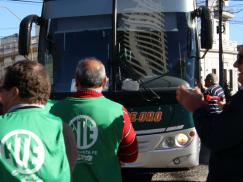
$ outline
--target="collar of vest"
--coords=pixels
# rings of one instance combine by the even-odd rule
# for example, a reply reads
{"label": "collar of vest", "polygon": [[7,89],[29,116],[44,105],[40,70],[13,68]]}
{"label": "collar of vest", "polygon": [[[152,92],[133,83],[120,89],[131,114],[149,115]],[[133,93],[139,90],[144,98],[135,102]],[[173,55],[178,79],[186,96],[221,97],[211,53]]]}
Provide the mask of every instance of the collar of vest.
{"label": "collar of vest", "polygon": [[7,112],[12,112],[19,109],[32,108],[44,108],[44,105],[35,104],[31,104],[21,103],[22,104],[18,104],[10,108]]}
{"label": "collar of vest", "polygon": [[81,90],[77,91],[74,95],[74,97],[79,98],[91,98],[103,96],[103,94],[94,90]]}

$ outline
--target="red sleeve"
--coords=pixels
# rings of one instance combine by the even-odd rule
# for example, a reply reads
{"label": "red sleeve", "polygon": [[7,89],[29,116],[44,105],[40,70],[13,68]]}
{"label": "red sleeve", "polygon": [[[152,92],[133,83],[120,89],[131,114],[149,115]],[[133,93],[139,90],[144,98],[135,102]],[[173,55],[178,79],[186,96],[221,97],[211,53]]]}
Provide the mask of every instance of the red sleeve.
{"label": "red sleeve", "polygon": [[127,110],[123,107],[124,126],[122,136],[121,142],[120,144],[118,153],[119,159],[122,162],[126,162],[126,163],[130,162],[134,162],[137,158],[138,154],[138,145],[137,141],[136,134],[133,127]]}

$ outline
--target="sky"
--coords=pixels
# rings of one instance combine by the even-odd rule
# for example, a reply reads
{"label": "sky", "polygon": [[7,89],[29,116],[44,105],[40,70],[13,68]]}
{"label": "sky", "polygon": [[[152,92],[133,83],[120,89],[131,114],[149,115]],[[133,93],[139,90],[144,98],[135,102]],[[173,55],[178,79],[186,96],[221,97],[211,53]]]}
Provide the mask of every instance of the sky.
{"label": "sky", "polygon": [[[41,0],[0,0],[0,38],[13,34],[18,32],[20,20],[26,16],[31,14],[35,14],[40,16],[41,12],[42,5]],[[233,15],[235,16],[230,22],[230,40],[235,41],[239,44],[243,44],[243,0],[230,0],[230,10],[236,13]]]}
{"label": "sky", "polygon": [[[21,20],[22,19],[26,16],[31,14],[35,14],[40,16],[41,14],[42,3],[19,2],[17,1],[16,1],[0,0],[0,38],[13,34],[18,33],[19,28],[19,24]],[[34,2],[42,2],[39,0],[34,0],[36,1],[31,1]]]}
{"label": "sky", "polygon": [[236,0],[232,1],[233,0],[229,1],[229,5],[230,11],[234,12],[234,17],[230,22],[230,39],[234,41],[237,41],[238,45],[241,44],[243,44],[243,0]]}

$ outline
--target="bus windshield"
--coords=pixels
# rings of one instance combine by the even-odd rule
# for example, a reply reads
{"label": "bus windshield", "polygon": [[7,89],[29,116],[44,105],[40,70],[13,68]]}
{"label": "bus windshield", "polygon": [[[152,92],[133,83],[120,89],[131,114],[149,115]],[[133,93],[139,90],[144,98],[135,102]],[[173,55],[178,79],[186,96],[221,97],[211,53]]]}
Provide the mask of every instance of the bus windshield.
{"label": "bus windshield", "polygon": [[[117,8],[116,41],[116,47],[113,48],[113,35],[112,15],[108,14],[88,16],[60,17],[49,19],[46,27],[40,33],[40,37],[46,37],[45,41],[40,40],[39,51],[40,61],[45,65],[51,76],[54,92],[69,92],[74,76],[75,68],[79,60],[83,58],[92,56],[102,60],[105,64],[108,76],[112,79],[113,65],[118,65],[119,69],[117,73],[119,78],[116,82],[120,82],[128,78],[135,80],[144,80],[161,76],[166,75],[184,79],[190,84],[194,84],[195,60],[197,52],[195,34],[196,34],[190,12],[165,12],[155,6],[138,3],[134,0],[135,3],[128,3],[129,7],[126,7],[122,1],[118,1]],[[116,50],[116,60],[112,60],[113,54]],[[114,64],[111,62],[118,62]]]}
{"label": "bus windshield", "polygon": [[188,80],[188,75],[193,76],[191,71],[195,71],[190,67],[194,65],[194,59],[189,59],[189,57],[196,57],[194,34],[195,34],[194,30],[189,28],[188,24],[188,18],[189,14],[183,13],[159,13],[150,13],[118,14],[117,42],[122,79],[128,78],[137,79],[142,79],[147,77],[166,74]]}

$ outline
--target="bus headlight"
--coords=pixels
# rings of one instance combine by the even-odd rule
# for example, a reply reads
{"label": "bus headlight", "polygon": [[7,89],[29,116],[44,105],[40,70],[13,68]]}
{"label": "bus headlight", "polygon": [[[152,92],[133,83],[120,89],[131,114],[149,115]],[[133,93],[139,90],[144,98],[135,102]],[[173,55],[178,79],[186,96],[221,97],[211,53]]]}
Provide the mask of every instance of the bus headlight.
{"label": "bus headlight", "polygon": [[191,136],[191,133],[179,133],[174,135],[168,136],[166,136],[161,143],[157,149],[161,149],[178,148],[184,147],[186,146],[190,143],[191,143],[192,140],[194,136],[195,135]]}
{"label": "bus headlight", "polygon": [[178,133],[180,134],[176,135],[176,140],[179,145],[186,145],[188,143],[189,139],[187,135],[183,133]]}
{"label": "bus headlight", "polygon": [[167,137],[165,138],[163,143],[165,144],[163,145],[170,148],[175,146],[175,141],[174,137]]}

